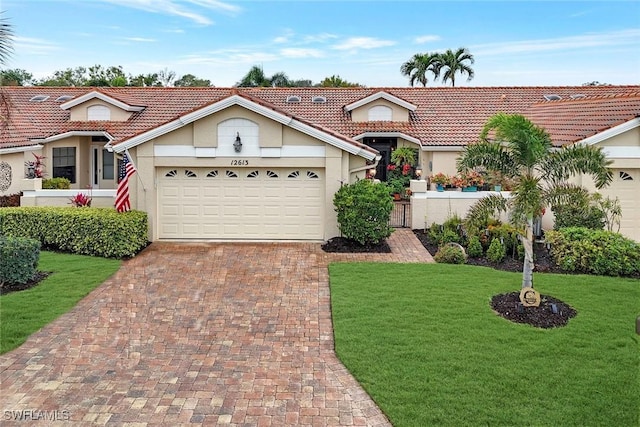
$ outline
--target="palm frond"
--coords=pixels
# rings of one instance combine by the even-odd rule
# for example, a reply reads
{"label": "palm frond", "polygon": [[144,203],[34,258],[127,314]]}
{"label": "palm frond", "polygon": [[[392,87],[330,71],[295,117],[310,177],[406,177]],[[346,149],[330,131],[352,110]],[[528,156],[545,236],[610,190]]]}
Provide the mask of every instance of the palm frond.
{"label": "palm frond", "polygon": [[471,228],[478,228],[483,226],[491,218],[498,218],[503,213],[508,212],[510,205],[510,201],[501,195],[495,194],[490,194],[490,195],[482,198],[472,205],[467,213],[465,220],[466,225]]}
{"label": "palm frond", "polygon": [[551,153],[546,157],[541,165],[541,168],[550,181],[554,183],[559,183],[568,179],[573,175],[584,174],[591,175],[595,182],[596,187],[599,189],[610,184],[613,180],[613,176],[609,167],[613,161],[607,159],[601,147],[587,146],[572,146],[565,147]]}

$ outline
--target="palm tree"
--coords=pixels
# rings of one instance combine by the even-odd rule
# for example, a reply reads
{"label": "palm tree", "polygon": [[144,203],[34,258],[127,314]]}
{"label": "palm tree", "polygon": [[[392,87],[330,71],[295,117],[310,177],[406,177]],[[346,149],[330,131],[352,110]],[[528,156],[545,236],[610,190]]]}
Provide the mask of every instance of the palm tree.
{"label": "palm tree", "polygon": [[[4,65],[6,61],[13,51],[13,35],[14,35],[12,26],[7,21],[5,18],[0,18],[0,65]],[[3,131],[8,124],[10,119],[11,105],[9,97],[0,88],[0,131]],[[3,10],[0,14],[4,13]]]}
{"label": "palm tree", "polygon": [[598,189],[608,185],[612,180],[612,173],[607,166],[611,163],[599,147],[587,146],[571,146],[554,149],[550,137],[545,130],[535,125],[522,115],[499,113],[489,118],[480,135],[480,142],[468,145],[461,154],[457,164],[459,171],[482,167],[491,172],[498,172],[515,181],[511,199],[507,199],[499,195],[490,195],[481,199],[471,207],[466,219],[468,227],[478,227],[485,223],[488,218],[502,212],[509,212],[511,223],[525,232],[518,236],[525,249],[522,287],[533,287],[533,220],[548,206],[560,205],[576,197],[584,197],[587,190],[579,186],[566,182],[574,174],[587,174],[592,176]]}
{"label": "palm tree", "polygon": [[256,65],[251,67],[251,68],[247,73],[235,86],[242,87],[266,87],[271,86],[271,82],[269,78],[265,75],[263,68]]}
{"label": "palm tree", "polygon": [[[14,33],[11,24],[9,24],[6,18],[0,18],[0,65],[4,65],[6,61],[13,51],[13,45],[12,45]],[[4,13],[3,10],[0,14]]]}
{"label": "palm tree", "polygon": [[442,82],[445,83],[450,79],[453,87],[455,87],[455,73],[468,74],[467,82],[474,78],[474,72],[469,64],[474,64],[474,58],[466,48],[459,48],[454,52],[450,49],[439,55],[438,59],[439,63],[438,67],[440,71],[444,71],[442,75]]}
{"label": "palm tree", "polygon": [[400,70],[402,74],[410,78],[410,85],[413,87],[416,81],[424,86],[428,83],[427,73],[430,72],[434,75],[434,80],[438,78],[440,70],[440,55],[435,53],[419,53],[414,55],[411,59],[403,64],[402,65]]}

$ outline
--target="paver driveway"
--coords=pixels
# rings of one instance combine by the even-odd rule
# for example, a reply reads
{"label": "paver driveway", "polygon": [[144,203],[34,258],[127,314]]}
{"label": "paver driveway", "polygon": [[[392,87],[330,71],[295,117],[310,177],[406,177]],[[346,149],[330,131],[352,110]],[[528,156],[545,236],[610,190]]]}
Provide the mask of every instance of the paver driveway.
{"label": "paver driveway", "polygon": [[[54,424],[115,425],[144,425],[218,424],[271,426],[294,425],[389,425],[386,418],[337,359],[333,351],[327,261],[341,257],[324,254],[317,244],[228,244],[218,243],[182,244],[155,243],[134,259],[125,262],[118,272],[66,314],[31,337],[23,346],[0,357],[2,425],[11,425],[12,410],[29,417],[59,418]],[[392,260],[430,256],[407,244],[408,253],[386,257]],[[410,238],[407,234],[398,233],[396,239]]]}

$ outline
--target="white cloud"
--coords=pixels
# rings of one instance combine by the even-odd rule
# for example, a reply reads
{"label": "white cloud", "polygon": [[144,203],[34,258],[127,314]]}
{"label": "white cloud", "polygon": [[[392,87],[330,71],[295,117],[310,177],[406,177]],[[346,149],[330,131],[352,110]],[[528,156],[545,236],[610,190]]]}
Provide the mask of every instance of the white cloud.
{"label": "white cloud", "polygon": [[14,48],[22,55],[30,54],[35,55],[42,55],[61,50],[60,46],[47,40],[35,38],[17,36],[13,38]]}
{"label": "white cloud", "polygon": [[149,43],[150,42],[154,42],[158,41],[156,39],[139,37],[124,37],[123,39],[128,41],[139,42]]}
{"label": "white cloud", "polygon": [[343,42],[333,46],[333,49],[340,50],[368,49],[371,49],[383,47],[392,46],[396,44],[396,42],[387,40],[382,40],[374,38],[368,37],[353,37],[347,39]]}
{"label": "white cloud", "polygon": [[319,50],[315,49],[293,48],[286,48],[280,50],[280,54],[284,57],[289,58],[320,58],[325,55]]}
{"label": "white cloud", "polygon": [[419,36],[415,37],[414,42],[414,43],[419,44],[424,44],[430,42],[437,41],[441,40],[441,37],[436,35],[422,35],[424,36]]}
{"label": "white cloud", "polygon": [[195,7],[205,8],[211,10],[233,14],[241,12],[241,8],[232,4],[215,0],[113,0],[100,0],[100,1],[126,7],[142,10],[149,12],[181,17],[192,21],[201,25],[212,25],[214,22],[207,16],[194,10]]}
{"label": "white cloud", "polygon": [[338,36],[333,34],[327,33],[319,33],[321,34],[312,35],[308,35],[303,37],[303,42],[306,43],[323,43],[329,40],[338,38]]}
{"label": "white cloud", "polygon": [[554,51],[568,51],[577,49],[608,46],[635,45],[640,44],[640,30],[632,29],[608,33],[595,33],[551,39],[542,39],[477,45],[470,47],[470,51],[475,55],[482,55],[491,56],[518,53],[547,52]]}

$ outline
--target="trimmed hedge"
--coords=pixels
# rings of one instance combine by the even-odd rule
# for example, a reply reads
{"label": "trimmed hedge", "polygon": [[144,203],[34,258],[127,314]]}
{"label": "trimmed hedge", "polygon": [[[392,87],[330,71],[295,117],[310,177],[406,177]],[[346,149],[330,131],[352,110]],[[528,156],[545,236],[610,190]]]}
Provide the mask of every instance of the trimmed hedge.
{"label": "trimmed hedge", "polygon": [[563,269],[567,271],[610,276],[640,276],[640,244],[619,234],[603,230],[595,230],[582,227],[571,227],[555,231],[545,231],[545,241],[551,244],[551,253],[556,263]]}
{"label": "trimmed hedge", "polygon": [[334,204],[340,231],[344,237],[352,239],[363,245],[370,245],[377,244],[390,236],[393,230],[388,224],[393,207],[393,200],[389,197],[387,185],[379,183],[373,183],[368,180],[359,180],[352,184],[345,184],[337,191],[334,197]]}
{"label": "trimmed hedge", "polygon": [[43,179],[42,184],[42,189],[71,189],[71,184],[70,180],[66,178],[59,177],[57,178]]}
{"label": "trimmed hedge", "polygon": [[146,212],[134,211],[119,213],[112,208],[37,207],[20,207],[0,209],[0,235],[37,239],[44,247],[71,253],[120,259],[133,256],[148,245],[148,221]]}
{"label": "trimmed hedge", "polygon": [[26,283],[34,277],[37,271],[40,253],[40,242],[34,239],[23,238],[19,237],[10,237],[0,236],[0,283],[18,283],[22,284]]}

